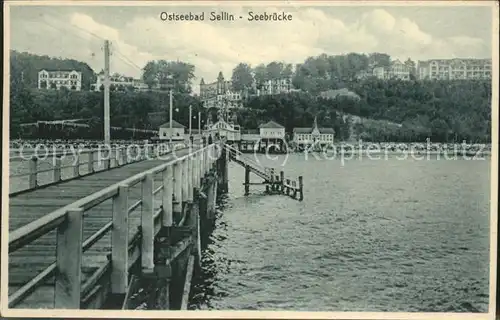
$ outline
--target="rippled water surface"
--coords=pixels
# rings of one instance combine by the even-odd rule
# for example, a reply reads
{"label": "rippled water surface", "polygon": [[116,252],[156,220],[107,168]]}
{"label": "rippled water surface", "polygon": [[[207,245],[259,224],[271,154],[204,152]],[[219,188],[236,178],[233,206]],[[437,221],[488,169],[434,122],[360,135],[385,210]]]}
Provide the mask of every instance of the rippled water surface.
{"label": "rippled water surface", "polygon": [[[204,268],[201,282],[196,290],[193,308],[222,310],[233,309],[326,311],[354,311],[487,312],[489,285],[489,235],[490,161],[444,160],[398,160],[394,157],[384,160],[350,160],[343,165],[338,161],[305,159],[303,155],[290,155],[284,169],[288,178],[304,175],[305,199],[301,202],[282,196],[262,195],[263,186],[252,186],[249,197],[243,196],[244,170],[236,164],[230,163],[230,192],[223,203],[210,244],[204,255]],[[252,175],[252,182],[259,182],[259,178]],[[272,165],[280,165],[282,159]]]}

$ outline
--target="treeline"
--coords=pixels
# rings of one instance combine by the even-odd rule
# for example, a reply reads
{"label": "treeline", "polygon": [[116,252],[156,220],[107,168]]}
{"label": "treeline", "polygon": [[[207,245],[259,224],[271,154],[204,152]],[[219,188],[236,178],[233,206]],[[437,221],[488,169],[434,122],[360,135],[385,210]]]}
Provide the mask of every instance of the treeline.
{"label": "treeline", "polygon": [[[335,128],[337,139],[348,139],[351,127],[356,137],[368,141],[424,141],[429,137],[432,141],[445,142],[460,141],[489,142],[491,133],[491,81],[408,81],[367,79],[360,81],[348,81],[349,88],[360,95],[360,100],[347,96],[339,96],[334,99],[325,99],[309,93],[302,92],[272,96],[256,97],[246,102],[245,108],[238,113],[240,124],[245,127],[254,128],[261,123],[272,119],[283,124],[288,132],[292,132],[294,127],[311,127],[315,115],[320,126]],[[366,120],[354,121],[353,116],[358,116]],[[381,121],[368,121],[373,119]]]}
{"label": "treeline", "polygon": [[[330,55],[324,54],[314,57],[309,57],[302,63],[294,65],[289,63],[274,61],[268,64],[261,64],[254,67],[246,63],[239,63],[233,70],[231,79],[233,89],[237,91],[247,91],[251,93],[262,86],[265,81],[279,79],[291,79],[294,88],[314,94],[331,89],[338,89],[345,88],[348,82],[358,78],[362,72],[366,72],[370,73],[375,67],[388,67],[391,63],[391,57],[384,53],[372,53],[368,54],[350,53],[343,55]],[[408,58],[404,63],[409,69],[412,76],[415,72],[415,62]]]}
{"label": "treeline", "polygon": [[[472,81],[415,81],[415,64],[410,58],[403,62],[410,71],[410,81],[390,80],[382,80],[372,77],[362,77],[363,72],[370,74],[375,66],[388,67],[391,63],[391,57],[383,53],[360,54],[354,53],[343,55],[322,55],[307,58],[304,62],[293,67],[290,63],[274,62],[253,68],[245,63],[238,64],[233,71],[232,78],[233,88],[245,90],[270,79],[291,78],[293,86],[301,92],[288,95],[251,98],[243,104],[249,109],[239,112],[241,121],[251,128],[257,125],[256,114],[268,119],[274,119],[284,124],[289,132],[295,126],[310,126],[315,114],[324,126],[334,127],[338,138],[344,139],[348,127],[355,138],[373,141],[424,141],[428,137],[435,141],[491,141],[491,80]],[[343,89],[354,94],[342,94],[333,99],[324,99],[319,97],[322,92]],[[339,118],[334,114],[347,114],[361,117],[368,120],[362,121],[354,121],[348,117]],[[388,121],[367,121],[370,119]]]}
{"label": "treeline", "polygon": [[[284,125],[287,132],[292,132],[294,127],[310,127],[316,115],[320,126],[334,128],[337,140],[349,139],[352,131],[359,138],[368,141],[424,141],[428,137],[438,142],[466,141],[485,142],[490,141],[491,129],[491,83],[487,81],[444,81],[424,82],[402,81],[368,80],[348,83],[351,88],[360,95],[358,100],[347,96],[339,96],[334,99],[327,99],[305,92],[255,97],[247,101],[243,109],[237,110],[236,115],[237,120],[244,129],[252,129],[269,120],[274,120]],[[14,138],[21,133],[19,123],[28,123],[40,120],[77,119],[93,119],[95,135],[102,135],[103,103],[103,92],[57,90],[37,90],[24,87],[12,86],[11,91],[10,108],[11,134]],[[169,92],[153,91],[151,92],[111,92],[110,99],[111,126],[126,128],[155,129],[169,119]],[[173,99],[174,111],[173,118],[187,127],[189,123],[189,105],[193,105],[193,117],[201,110],[203,121],[208,115],[215,121],[215,113],[207,114],[197,98],[187,94],[175,93]],[[192,123],[193,128],[197,128],[198,120],[193,118]],[[366,120],[356,120],[353,116],[358,116]],[[373,119],[381,121],[370,121],[365,119]]]}
{"label": "treeline", "polygon": [[14,50],[10,50],[10,80],[11,84],[23,85],[29,88],[38,88],[38,72],[43,69],[49,70],[74,70],[82,72],[82,90],[89,90],[91,84],[95,83],[96,77],[92,68],[87,64],[77,60],[37,55],[25,52],[19,52]]}
{"label": "treeline", "polygon": [[[255,67],[242,63],[237,66],[232,75],[233,88],[245,90],[266,80],[290,77],[298,92],[273,96],[252,97],[245,101],[244,108],[236,112],[237,119],[244,129],[253,129],[263,122],[273,119],[283,124],[288,132],[292,132],[294,127],[310,127],[316,115],[320,126],[335,128],[337,141],[354,137],[369,141],[424,141],[428,136],[434,141],[448,142],[455,141],[489,141],[491,133],[491,81],[388,81],[371,78],[359,80],[356,74],[376,66],[386,66],[390,64],[390,56],[382,53],[364,54],[351,53],[346,55],[310,57],[294,68],[291,64],[276,62]],[[92,119],[91,133],[102,136],[103,102],[103,92],[35,89],[39,69],[78,69],[83,71],[84,89],[94,81],[92,69],[85,63],[72,60],[52,58],[11,51],[10,125],[12,137],[20,136],[20,124],[34,122],[38,120],[56,120],[82,118]],[[146,92],[113,91],[110,96],[111,126],[127,128],[154,129],[169,119],[168,108],[169,102],[168,89],[173,89],[174,119],[188,127],[189,120],[189,105],[193,105],[193,115],[203,112],[203,119],[209,116],[215,121],[215,112],[203,110],[199,100],[189,94],[195,70],[194,66],[184,62],[152,61],[146,65],[143,77],[147,84],[158,89]],[[345,88],[359,96],[340,95],[332,99],[320,98],[320,92]],[[381,121],[357,120],[346,114]],[[408,59],[405,63],[413,70],[415,65]],[[198,119],[193,119],[193,128],[197,127]]]}
{"label": "treeline", "polygon": [[[472,81],[400,81],[396,80],[384,81],[373,79],[368,79],[362,82],[354,81],[348,83],[350,89],[357,93],[362,99],[342,105],[340,110],[349,113],[372,119],[383,119],[402,124],[397,130],[393,126],[386,129],[393,136],[399,136],[405,140],[417,138],[420,142],[426,134],[434,141],[446,142],[455,141],[461,142],[462,140],[484,142],[491,140],[491,101],[492,89],[490,80]],[[383,139],[385,132],[370,132],[371,139]]]}
{"label": "treeline", "polygon": [[[33,123],[39,120],[46,121],[70,119],[90,119],[92,136],[97,139],[102,137],[102,131],[104,100],[104,92],[82,91],[71,91],[64,88],[60,90],[38,90],[26,87],[12,86],[10,96],[10,129],[12,138],[21,137],[23,133],[20,126],[21,123]],[[151,129],[157,130],[158,126],[168,121],[169,117],[169,92],[152,91],[150,92],[110,92],[110,120],[111,126],[123,128]],[[197,115],[202,108],[200,101],[195,97],[187,94],[177,93],[173,95],[173,104],[174,108],[173,119],[187,126],[189,121],[189,105],[193,106],[193,115]],[[69,129],[68,127],[63,129],[78,132],[84,129]],[[197,121],[193,120],[193,127],[197,125]],[[61,132],[61,137],[66,135]],[[56,130],[62,130],[56,126]]]}

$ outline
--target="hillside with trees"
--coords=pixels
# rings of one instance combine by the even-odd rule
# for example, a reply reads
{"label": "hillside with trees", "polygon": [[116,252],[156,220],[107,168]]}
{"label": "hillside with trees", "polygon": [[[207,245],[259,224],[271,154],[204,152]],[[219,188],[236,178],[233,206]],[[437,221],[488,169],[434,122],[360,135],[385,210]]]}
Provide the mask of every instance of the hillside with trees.
{"label": "hillside with trees", "polygon": [[191,84],[195,76],[195,66],[191,64],[180,61],[174,61],[159,60],[155,61],[149,61],[145,66],[143,70],[143,82],[148,85],[149,88],[157,88],[168,89],[172,88],[175,92],[186,93],[192,93],[192,88]]}
{"label": "hillside with trees", "polygon": [[[388,65],[390,56],[379,53],[369,55],[353,54],[338,56],[323,55],[308,58],[294,69],[291,64],[276,62],[254,67],[244,63],[237,64],[232,75],[233,87],[248,91],[255,77],[260,85],[265,80],[290,77],[299,92],[269,96],[247,97],[243,108],[236,112],[237,119],[244,129],[256,129],[261,122],[274,120],[284,124],[288,132],[292,132],[294,127],[310,126],[317,115],[320,126],[333,127],[336,132],[336,140],[348,139],[353,131],[356,137],[368,141],[424,141],[428,136],[434,141],[450,142],[466,140],[483,142],[490,141],[491,129],[491,81],[417,81],[381,80],[373,78],[359,79],[355,76],[367,67]],[[93,119],[95,133],[102,131],[103,107],[103,92],[36,89],[37,70],[44,68],[75,68],[80,65],[89,74],[93,72],[85,63],[72,60],[51,58],[24,53],[13,52],[11,59],[11,77],[10,108],[11,133],[13,137],[19,136],[19,124],[47,120],[73,119],[78,118]],[[187,63],[160,60],[147,62],[144,72],[145,83],[157,89],[143,92],[123,91],[111,91],[111,126],[156,129],[158,125],[168,120],[168,91],[171,87],[174,92],[175,119],[184,124],[188,125],[188,106],[192,104],[195,115],[202,110],[201,103],[197,97],[190,95],[196,67]],[[214,120],[215,112],[203,110],[205,118],[209,113]],[[362,117],[364,121],[355,121],[354,116]],[[345,94],[335,95],[335,92],[349,92]]]}
{"label": "hillside with trees", "polygon": [[[243,126],[253,128],[258,125],[255,115],[263,116],[261,122],[273,119],[284,124],[290,133],[295,126],[310,126],[315,115],[323,126],[334,127],[338,138],[345,139],[346,127],[353,126],[357,138],[372,141],[424,141],[428,136],[434,141],[448,142],[465,140],[472,141],[490,141],[491,129],[491,80],[423,81],[380,80],[373,77],[358,79],[357,74],[375,66],[386,66],[390,64],[390,56],[382,53],[375,53],[367,55],[351,53],[346,55],[329,56],[325,54],[315,57],[309,57],[301,64],[297,65],[291,77],[294,85],[301,93],[252,98],[246,101],[244,105],[248,110],[240,110],[238,118]],[[233,71],[233,85],[243,86],[242,82],[251,83],[253,76],[258,84],[263,79],[277,79],[290,76],[289,64],[273,62],[266,66],[261,65],[254,68],[241,62]],[[322,99],[322,93],[340,89],[353,94],[339,95],[332,99]],[[359,116],[367,120],[351,124],[349,118],[339,115]],[[404,62],[414,74],[415,63],[409,59]]]}
{"label": "hillside with trees", "polygon": [[89,90],[91,84],[95,83],[96,77],[93,69],[87,64],[83,62],[71,59],[53,57],[37,55],[25,52],[19,52],[14,50],[10,50],[10,71],[11,83],[22,84],[28,88],[38,88],[38,72],[43,69],[50,71],[53,70],[74,70],[82,72],[82,90]]}
{"label": "hillside with trees", "polygon": [[[95,82],[95,75],[93,70],[85,63],[79,61],[17,52],[12,50],[10,60],[11,75],[10,100],[10,123],[11,137],[18,137],[22,134],[19,124],[24,123],[32,123],[40,120],[89,119],[86,123],[91,125],[90,130],[76,129],[68,136],[75,137],[88,137],[98,138],[102,137],[103,110],[104,92],[89,91],[90,84]],[[202,109],[201,102],[195,97],[190,95],[191,89],[191,81],[194,76],[194,66],[180,61],[168,61],[161,60],[148,62],[145,67],[143,76],[146,83],[155,90],[136,92],[132,90],[115,90],[110,87],[110,118],[111,126],[127,128],[154,129],[169,119],[169,89],[173,89],[174,118],[187,126],[189,119],[188,106],[192,104],[195,114]],[[38,73],[40,69],[55,70],[70,70],[74,69],[82,72],[82,91],[71,91],[65,88],[58,90],[37,90]],[[73,131],[67,127],[51,133],[56,137],[61,136],[68,137],[65,131]]]}
{"label": "hillside with trees", "polygon": [[[11,91],[10,116],[11,137],[18,137],[21,133],[19,123],[31,123],[40,120],[81,119],[91,119],[85,123],[100,124],[93,127],[95,139],[102,137],[103,110],[104,92],[57,90],[42,90],[14,87]],[[110,92],[110,120],[111,126],[127,128],[150,129],[156,130],[158,126],[168,121],[169,101],[169,92],[156,91],[152,92],[118,92]],[[187,125],[189,120],[188,106],[192,104],[195,114],[202,109],[200,101],[193,96],[183,93],[177,93],[173,96],[174,116],[178,122]]]}

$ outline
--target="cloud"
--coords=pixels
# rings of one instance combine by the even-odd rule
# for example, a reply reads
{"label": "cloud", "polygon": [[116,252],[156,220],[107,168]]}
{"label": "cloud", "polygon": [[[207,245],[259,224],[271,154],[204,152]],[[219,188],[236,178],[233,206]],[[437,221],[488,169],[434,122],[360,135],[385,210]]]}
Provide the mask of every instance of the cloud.
{"label": "cloud", "polygon": [[[207,81],[214,81],[219,71],[223,72],[226,78],[230,78],[232,69],[239,61],[254,65],[276,61],[282,61],[290,63],[300,63],[308,57],[324,53],[333,55],[351,52],[386,52],[395,58],[404,59],[410,57],[415,60],[434,58],[471,57],[490,57],[489,43],[482,39],[459,34],[448,37],[440,37],[423,30],[418,23],[404,16],[392,14],[383,9],[374,9],[349,20],[345,16],[335,15],[335,11],[330,13],[320,8],[285,8],[293,17],[291,22],[250,22],[246,20],[248,11],[263,12],[264,7],[250,8],[224,7],[225,11],[236,14],[236,22],[194,22],[166,22],[153,15],[139,14],[132,15],[125,23],[111,26],[99,22],[90,15],[75,11],[63,20],[54,19],[50,15],[42,16],[43,24],[35,28],[36,23],[28,21],[16,21],[16,27],[30,35],[26,40],[20,36],[24,33],[19,31],[14,42],[18,47],[31,48],[32,52],[48,54],[60,50],[56,55],[79,59],[87,62],[97,71],[102,70],[102,38],[109,39],[111,43],[111,71],[123,73],[138,77],[147,61],[155,59],[180,60],[195,64],[197,83],[202,77]],[[209,17],[209,8],[189,7],[183,11],[201,12],[205,9],[205,19]],[[266,12],[282,12],[283,8],[265,8]],[[49,48],[50,41],[59,41],[58,48]],[[46,22],[56,24],[56,28],[47,27]],[[29,41],[35,37],[40,40],[35,44]],[[57,29],[66,30],[64,36]],[[172,11],[184,10],[171,7]],[[68,23],[72,26],[64,28]]]}

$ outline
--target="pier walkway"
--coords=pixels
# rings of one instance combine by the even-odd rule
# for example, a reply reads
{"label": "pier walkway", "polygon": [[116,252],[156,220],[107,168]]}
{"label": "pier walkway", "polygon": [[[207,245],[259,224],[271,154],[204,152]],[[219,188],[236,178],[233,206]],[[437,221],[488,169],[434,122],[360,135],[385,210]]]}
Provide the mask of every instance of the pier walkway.
{"label": "pier walkway", "polygon": [[[13,230],[21,230],[29,224],[77,201],[100,191],[119,182],[158,166],[174,158],[173,154],[169,153],[164,155],[159,159],[144,160],[122,165],[113,166],[108,169],[57,183],[52,183],[42,187],[13,194],[9,198],[9,231],[12,239]],[[9,255],[9,294],[33,278],[33,274],[38,274],[52,265],[55,259],[56,233],[55,229]],[[92,213],[85,217],[83,229],[83,239],[89,239],[111,219],[112,205],[111,201],[106,201],[92,209]],[[106,257],[105,252],[110,243],[110,233],[93,246],[90,250],[86,252],[82,265],[84,273],[95,271],[97,267]],[[41,308],[52,307],[54,294],[53,280],[47,282],[19,307]],[[137,231],[137,227],[140,223],[140,214],[135,217],[131,217],[129,231],[130,237]],[[135,188],[130,191],[130,197],[140,198],[141,189],[140,184]],[[176,157],[182,157],[189,153],[189,149],[185,148],[175,151]],[[158,210],[159,203],[155,205]],[[161,178],[157,177],[156,182]]]}
{"label": "pier walkway", "polygon": [[[222,141],[210,145],[188,147],[169,153],[157,146],[147,150],[147,160],[124,161],[123,154],[118,151],[114,168],[108,162],[102,171],[96,172],[93,166],[87,164],[92,172],[81,175],[79,162],[71,169],[75,175],[66,181],[61,179],[61,162],[57,161],[52,170],[54,181],[39,188],[37,182],[37,171],[32,167],[28,175],[31,188],[9,194],[9,308],[90,309],[132,309],[141,303],[131,298],[145,280],[159,287],[159,295],[152,297],[148,303],[158,309],[186,309],[188,305],[193,269],[201,264],[201,251],[206,244],[215,218],[215,206],[217,194],[228,190],[228,161],[233,160],[245,168],[245,192],[251,184],[266,184],[266,190],[303,198],[301,176],[298,185],[285,178],[282,171],[278,177],[271,171],[248,159]],[[250,183],[250,171],[263,179],[262,183]],[[90,155],[88,164],[96,160]],[[150,154],[162,155],[160,160]]]}

